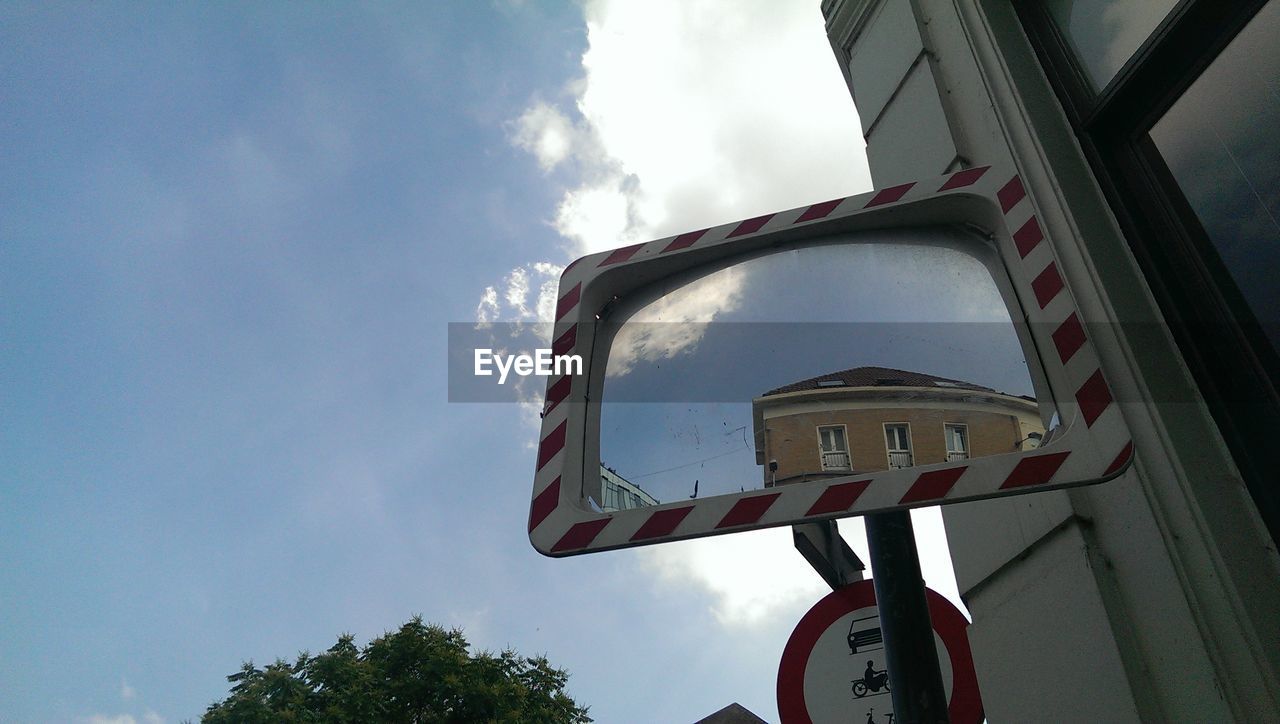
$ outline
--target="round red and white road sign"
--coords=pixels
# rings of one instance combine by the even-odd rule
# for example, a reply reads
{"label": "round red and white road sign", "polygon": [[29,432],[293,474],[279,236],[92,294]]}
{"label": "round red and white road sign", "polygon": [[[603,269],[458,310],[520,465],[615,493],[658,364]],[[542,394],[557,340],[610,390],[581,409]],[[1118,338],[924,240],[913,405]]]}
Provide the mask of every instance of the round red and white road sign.
{"label": "round red and white road sign", "polygon": [[[888,724],[893,710],[873,584],[869,579],[835,590],[812,607],[799,622],[783,651],[777,686],[779,714],[783,724],[871,723]],[[932,589],[926,591],[937,651],[952,724],[979,724],[984,716],[966,630],[969,622],[953,604]]]}

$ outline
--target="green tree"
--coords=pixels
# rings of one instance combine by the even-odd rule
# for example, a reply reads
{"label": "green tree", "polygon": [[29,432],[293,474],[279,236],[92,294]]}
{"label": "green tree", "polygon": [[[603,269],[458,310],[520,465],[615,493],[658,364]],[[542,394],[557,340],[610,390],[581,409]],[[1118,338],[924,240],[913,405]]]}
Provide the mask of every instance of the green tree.
{"label": "green tree", "polygon": [[462,632],[425,623],[417,616],[394,632],[385,634],[359,650],[351,635],[341,635],[335,645],[316,657],[303,652],[292,665],[282,659],[261,669],[248,662],[227,678],[232,685],[229,697],[210,706],[201,719],[205,724],[273,722],[399,722],[421,724],[464,722],[590,722],[587,712],[563,691],[569,675],[551,666],[545,657],[523,657],[512,651],[471,653]]}

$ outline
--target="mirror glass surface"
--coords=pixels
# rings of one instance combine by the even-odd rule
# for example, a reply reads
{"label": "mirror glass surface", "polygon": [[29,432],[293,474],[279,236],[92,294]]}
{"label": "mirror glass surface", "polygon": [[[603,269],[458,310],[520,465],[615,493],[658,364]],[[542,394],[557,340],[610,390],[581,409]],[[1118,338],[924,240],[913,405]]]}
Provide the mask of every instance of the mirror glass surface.
{"label": "mirror glass surface", "polygon": [[731,261],[623,298],[602,322],[602,338],[609,343],[600,416],[600,488],[588,474],[585,494],[592,506],[609,511],[874,472],[1026,450],[1038,445],[1044,430],[1024,352],[1000,286],[974,251],[982,243],[960,230],[938,229],[834,238]]}

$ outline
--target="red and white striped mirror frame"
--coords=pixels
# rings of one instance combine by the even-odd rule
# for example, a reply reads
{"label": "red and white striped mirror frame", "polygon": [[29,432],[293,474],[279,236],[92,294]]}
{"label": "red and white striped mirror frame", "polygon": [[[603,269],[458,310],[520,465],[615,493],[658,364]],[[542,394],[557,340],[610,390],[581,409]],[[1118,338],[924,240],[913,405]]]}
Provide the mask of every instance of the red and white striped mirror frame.
{"label": "red and white striped mirror frame", "polygon": [[548,379],[528,527],[532,545],[547,556],[563,556],[898,509],[965,501],[1105,482],[1123,473],[1133,459],[1132,437],[1100,369],[1099,361],[1042,226],[1017,174],[982,166],[923,181],[913,182],[585,256],[571,264],[561,277],[553,336],[553,355],[590,351],[596,314],[613,293],[605,276],[626,269],[628,278],[647,278],[646,284],[671,274],[767,247],[778,242],[851,231],[962,223],[981,229],[994,240],[1021,308],[1010,315],[1026,320],[1064,428],[1040,449],[949,463],[855,475],[605,513],[587,508],[581,494],[587,469],[583,461],[589,377],[598,370]]}

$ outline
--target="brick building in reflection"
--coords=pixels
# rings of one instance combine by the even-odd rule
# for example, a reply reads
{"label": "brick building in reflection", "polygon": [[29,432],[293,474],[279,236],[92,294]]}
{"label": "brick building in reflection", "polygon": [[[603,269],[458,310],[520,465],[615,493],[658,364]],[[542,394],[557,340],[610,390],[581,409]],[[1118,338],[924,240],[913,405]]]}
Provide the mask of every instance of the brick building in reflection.
{"label": "brick building in reflection", "polygon": [[1038,444],[1044,431],[1035,399],[1011,395],[967,382],[882,367],[857,367],[791,383],[767,392],[752,401],[756,464],[763,466],[766,487],[809,480],[947,462],[1030,449]]}

